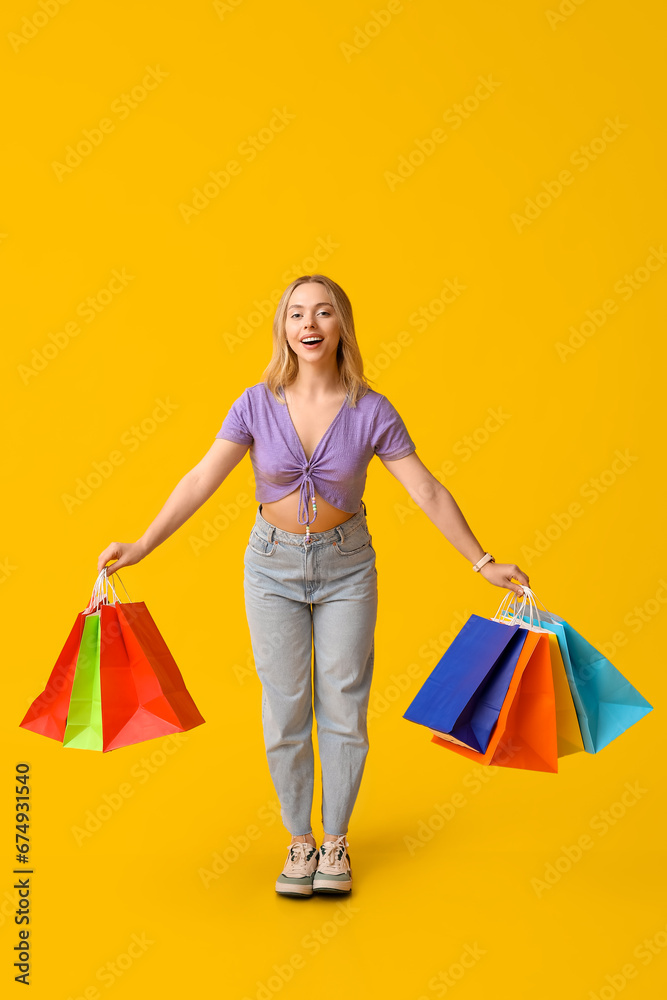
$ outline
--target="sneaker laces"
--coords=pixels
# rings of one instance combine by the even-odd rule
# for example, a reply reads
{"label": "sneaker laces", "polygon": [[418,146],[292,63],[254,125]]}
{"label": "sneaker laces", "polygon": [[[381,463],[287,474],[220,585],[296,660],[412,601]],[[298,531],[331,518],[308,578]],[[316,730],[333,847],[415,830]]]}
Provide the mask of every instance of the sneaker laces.
{"label": "sneaker laces", "polygon": [[333,841],[327,841],[323,843],[320,849],[320,856],[318,867],[321,870],[325,865],[329,872],[340,874],[346,873],[348,869],[346,854],[346,835],[341,835]]}
{"label": "sneaker laces", "polygon": [[305,876],[310,874],[308,869],[310,858],[316,849],[311,843],[298,841],[290,844],[288,848],[288,855],[285,867],[285,874],[296,877]]}

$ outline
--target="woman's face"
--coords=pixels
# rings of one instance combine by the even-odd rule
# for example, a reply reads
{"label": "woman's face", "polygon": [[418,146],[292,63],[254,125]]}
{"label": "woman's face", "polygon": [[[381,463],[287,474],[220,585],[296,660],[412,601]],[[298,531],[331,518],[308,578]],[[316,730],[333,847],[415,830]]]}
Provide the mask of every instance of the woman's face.
{"label": "woman's face", "polygon": [[286,315],[286,332],[287,342],[297,356],[299,362],[324,367],[336,361],[336,354],[340,337],[338,321],[326,287],[318,282],[311,282],[298,285],[291,295]]}

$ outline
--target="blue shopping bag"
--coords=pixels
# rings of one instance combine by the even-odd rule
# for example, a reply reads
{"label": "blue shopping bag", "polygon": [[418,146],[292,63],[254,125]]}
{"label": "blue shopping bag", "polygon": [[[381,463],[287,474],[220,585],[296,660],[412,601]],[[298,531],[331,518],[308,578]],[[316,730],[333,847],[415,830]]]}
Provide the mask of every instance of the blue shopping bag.
{"label": "blue shopping bag", "polygon": [[424,726],[482,753],[486,751],[504,701],[528,631],[520,623],[509,624],[472,614],[465,623],[404,713],[403,718]]}
{"label": "blue shopping bag", "polygon": [[[596,649],[564,619],[553,613],[539,610],[539,625],[556,634],[578,717],[585,750],[590,753],[597,753],[651,711],[653,707],[603,654]],[[523,620],[528,622],[529,616],[524,613]]]}

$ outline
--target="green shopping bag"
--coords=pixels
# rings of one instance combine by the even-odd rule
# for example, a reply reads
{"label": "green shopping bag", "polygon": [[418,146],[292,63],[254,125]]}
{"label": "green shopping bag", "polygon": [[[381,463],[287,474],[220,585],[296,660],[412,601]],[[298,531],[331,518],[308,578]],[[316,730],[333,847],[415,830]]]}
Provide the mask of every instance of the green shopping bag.
{"label": "green shopping bag", "polygon": [[80,647],[77,659],[64,737],[62,746],[82,749],[103,750],[103,744],[100,669],[100,612],[88,615],[85,619]]}

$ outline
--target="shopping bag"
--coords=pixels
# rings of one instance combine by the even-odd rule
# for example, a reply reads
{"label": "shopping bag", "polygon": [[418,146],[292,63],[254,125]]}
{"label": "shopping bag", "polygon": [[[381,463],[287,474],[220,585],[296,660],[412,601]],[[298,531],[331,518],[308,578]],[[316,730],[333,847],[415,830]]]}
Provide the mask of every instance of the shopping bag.
{"label": "shopping bag", "polygon": [[577,714],[559,646],[557,636],[549,631],[548,636],[549,640],[555,700],[556,723],[558,742],[558,758],[584,751],[584,746]]}
{"label": "shopping bag", "polygon": [[112,607],[102,607],[102,630],[108,641],[101,659],[102,710],[105,738],[104,750],[108,750],[160,736],[191,729],[205,722],[186,687],[179,669],[145,604],[139,603],[117,603]]}
{"label": "shopping bag", "polygon": [[[585,750],[590,753],[597,753],[652,710],[652,706],[605,656],[596,649],[564,619],[553,613],[538,608],[536,594],[524,587],[527,598],[534,602],[534,614],[541,626],[556,635],[577,713]],[[523,610],[522,618],[527,621],[531,611]]]}
{"label": "shopping bag", "polygon": [[63,746],[82,749],[103,750],[102,718],[100,684],[100,617],[96,614],[91,614],[85,618],[84,626],[73,680],[67,717],[67,724],[63,739]]}
{"label": "shopping bag", "polygon": [[[120,602],[111,579],[102,571],[97,580],[88,607],[79,614],[43,692],[33,701],[20,726],[61,741],[65,747],[106,751],[192,728],[205,722],[186,688],[182,675],[144,603]],[[114,601],[110,602],[107,590],[110,586]]]}
{"label": "shopping bag", "polygon": [[406,719],[438,732],[442,738],[448,738],[481,753],[485,752],[500,712],[528,631],[519,624],[509,624],[472,614],[462,627],[403,715]]}
{"label": "shopping bag", "polygon": [[62,742],[64,737],[67,721],[67,715],[74,675],[85,619],[85,615],[82,611],[78,616],[52,671],[43,692],[35,698],[20,724],[23,728]]}
{"label": "shopping bag", "polygon": [[434,732],[432,742],[481,764],[510,767],[557,773],[558,746],[556,722],[556,711],[549,636],[547,632],[527,628],[524,643],[494,730],[485,753],[481,754],[469,748],[442,739]]}

